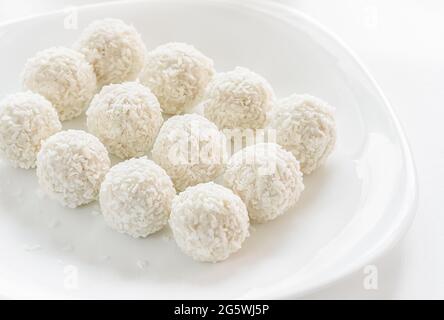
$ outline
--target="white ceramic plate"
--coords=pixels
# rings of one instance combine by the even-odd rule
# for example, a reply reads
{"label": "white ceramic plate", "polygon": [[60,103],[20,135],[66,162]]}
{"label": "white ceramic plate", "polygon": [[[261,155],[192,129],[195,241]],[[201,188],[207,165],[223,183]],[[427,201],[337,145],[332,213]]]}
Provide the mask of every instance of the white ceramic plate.
{"label": "white ceramic plate", "polygon": [[[167,230],[143,240],[137,240],[115,233],[106,226],[102,218],[90,213],[98,211],[98,204],[75,210],[66,209],[40,194],[34,171],[16,170],[0,161],[0,294],[5,297],[58,298],[285,298],[298,297],[333,282],[360,268],[394,244],[406,230],[412,218],[416,201],[416,188],[414,167],[405,138],[389,104],[371,77],[348,49],[334,36],[308,17],[287,7],[269,3],[244,1],[163,1],[156,1],[97,5],[77,9],[79,30],[65,29],[72,26],[73,11],[59,12],[13,22],[0,27],[0,96],[20,90],[19,76],[26,59],[39,50],[56,45],[70,45],[88,23],[95,19],[106,17],[117,17],[134,24],[142,34],[148,48],[170,41],[184,41],[192,44],[214,59],[217,70],[229,70],[238,65],[250,68],[265,76],[274,87],[278,96],[282,97],[294,92],[309,93],[321,97],[337,107],[338,145],[333,155],[325,166],[305,179],[306,189],[296,209],[273,222],[258,226],[239,252],[223,263],[215,264],[197,263],[182,254],[170,238]],[[79,127],[80,119],[65,127]]]}

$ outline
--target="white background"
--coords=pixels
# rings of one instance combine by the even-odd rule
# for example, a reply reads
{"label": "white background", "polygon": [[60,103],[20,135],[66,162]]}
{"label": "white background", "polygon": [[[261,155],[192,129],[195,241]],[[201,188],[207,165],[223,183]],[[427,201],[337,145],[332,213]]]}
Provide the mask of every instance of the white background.
{"label": "white background", "polygon": [[[363,286],[364,273],[360,272],[326,289],[307,298],[408,299],[444,299],[444,279],[441,275],[444,271],[444,212],[442,203],[444,198],[444,17],[444,2],[437,0],[394,0],[390,1],[378,0],[281,0],[281,1],[309,14],[336,33],[355,51],[377,80],[390,101],[403,124],[413,152],[417,168],[420,191],[418,211],[414,223],[404,239],[381,259],[374,262],[378,269],[379,286],[377,290],[365,290]],[[7,20],[50,11],[102,1],[74,0],[0,0],[0,23]]]}

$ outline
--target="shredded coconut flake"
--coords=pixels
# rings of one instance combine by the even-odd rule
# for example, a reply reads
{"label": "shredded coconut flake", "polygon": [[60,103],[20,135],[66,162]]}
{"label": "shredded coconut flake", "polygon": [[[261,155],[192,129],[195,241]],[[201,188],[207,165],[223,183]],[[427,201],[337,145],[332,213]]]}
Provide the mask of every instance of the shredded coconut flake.
{"label": "shredded coconut flake", "polygon": [[173,240],[173,235],[169,233],[164,235],[163,234],[162,238],[165,242],[169,242]]}
{"label": "shredded coconut flake", "polygon": [[206,89],[202,102],[205,117],[212,121],[221,129],[255,129],[264,128],[267,123],[268,118],[268,114],[275,102],[275,97],[273,89],[263,77],[243,67],[237,67],[232,71],[216,74]]}
{"label": "shredded coconut flake", "polygon": [[214,262],[225,260],[231,254],[239,250],[243,242],[249,235],[249,219],[246,207],[242,200],[230,190],[222,186],[210,182],[210,183],[201,184],[188,188],[174,199],[169,223],[176,242],[183,252],[190,256],[197,261]]}
{"label": "shredded coconut flake", "polygon": [[149,265],[149,262],[146,260],[140,259],[138,260],[137,260],[136,264],[138,268],[142,270],[146,269]]}
{"label": "shredded coconut flake", "polygon": [[96,90],[96,78],[92,66],[87,62],[82,54],[71,49],[62,47],[54,47],[39,52],[26,63],[22,76],[24,87],[45,97],[51,102],[57,111],[61,121],[70,120],[80,115],[84,110],[93,96]]}
{"label": "shredded coconut flake", "polygon": [[143,67],[146,53],[146,49],[141,36],[132,25],[128,25],[121,20],[106,18],[108,19],[99,20],[92,22],[82,33],[79,39],[73,47],[85,55],[87,61],[93,66],[99,86],[106,85],[112,83],[118,83],[135,80]]}
{"label": "shredded coconut flake", "polygon": [[24,245],[23,249],[26,251],[31,252],[40,250],[43,248],[40,245],[36,244],[26,244],[28,245]]}
{"label": "shredded coconut flake", "polygon": [[41,95],[29,91],[14,94],[7,97],[0,102],[0,154],[7,159],[14,167],[18,167],[26,169],[34,168],[36,164],[36,156],[41,146],[42,141],[61,130],[61,125],[56,111],[50,102]]}
{"label": "shredded coconut flake", "polygon": [[180,116],[174,116],[167,120],[162,127],[156,140],[152,150],[152,156],[154,161],[164,168],[173,181],[175,186],[178,191],[183,191],[186,187],[200,183],[212,181],[222,173],[224,165],[226,142],[225,136],[221,133],[215,125],[203,117],[196,114],[188,114]]}
{"label": "shredded coconut flake", "polygon": [[91,215],[96,216],[100,216],[101,215],[100,211],[96,210],[92,210],[94,211],[91,211]]}
{"label": "shredded coconut flake", "polygon": [[234,191],[244,202],[248,209],[250,219],[255,222],[265,222],[274,219],[283,214],[297,202],[304,188],[303,177],[299,164],[295,157],[278,145],[273,143],[260,143],[241,150],[234,154],[229,161],[224,176],[224,185]]}
{"label": "shredded coconut flake", "polygon": [[98,137],[108,149],[110,153],[115,155],[123,159],[145,155],[150,149],[156,137],[163,122],[162,116],[158,100],[152,93],[150,89],[136,82],[128,82],[120,84],[115,84],[103,87],[100,93],[95,96],[87,112],[87,123],[89,131]]}
{"label": "shredded coconut flake", "polygon": [[92,202],[96,199],[103,179],[110,166],[110,161],[107,150],[99,140],[92,135],[80,130],[66,130],[58,133],[52,136],[44,142],[40,151],[37,156],[37,175],[41,188],[52,197],[57,199],[65,206],[73,208]]}
{"label": "shredded coconut flake", "polygon": [[167,43],[156,48],[148,53],[146,64],[140,76],[140,81],[149,87],[158,98],[163,112],[170,114],[180,114],[192,108],[200,99],[207,85],[214,73],[213,61],[204,55],[192,46],[184,43]]}
{"label": "shredded coconut flake", "polygon": [[100,204],[104,218],[108,225],[119,232],[128,234],[134,237],[145,237],[160,230],[166,225],[170,213],[171,203],[175,195],[175,191],[171,179],[161,167],[145,157],[142,158],[127,160],[113,167],[106,176],[100,190]]}
{"label": "shredded coconut flake", "polygon": [[279,101],[276,108],[271,112],[271,118],[270,127],[276,130],[277,143],[292,153],[300,161],[301,169],[304,174],[309,174],[322,165],[334,149],[336,138],[336,126],[333,114],[334,109],[323,101],[315,97],[308,95],[300,95],[294,94]]}

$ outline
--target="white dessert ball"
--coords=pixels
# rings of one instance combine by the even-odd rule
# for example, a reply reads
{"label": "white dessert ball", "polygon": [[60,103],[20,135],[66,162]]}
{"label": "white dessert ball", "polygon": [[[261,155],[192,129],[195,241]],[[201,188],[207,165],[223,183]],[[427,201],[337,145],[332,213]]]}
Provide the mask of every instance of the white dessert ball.
{"label": "white dessert ball", "polygon": [[276,130],[276,142],[292,153],[299,161],[301,165],[301,169],[304,174],[309,174],[323,164],[334,149],[336,138],[336,127],[333,108],[325,102],[315,97],[308,95],[300,95],[294,94],[286,98],[280,100],[271,115],[270,127]]}
{"label": "white dessert ball", "polygon": [[158,100],[152,93],[150,89],[136,82],[128,82],[120,84],[114,84],[103,87],[99,94],[94,97],[87,112],[87,125],[90,132],[97,136],[108,149],[110,153],[124,159],[144,155],[149,151],[162,125],[163,120]]}
{"label": "white dessert ball", "polygon": [[228,72],[216,74],[206,89],[202,102],[205,117],[212,121],[221,129],[257,129],[264,128],[267,122],[269,112],[274,104],[275,98],[273,89],[263,77],[243,67],[237,67],[233,70]]}
{"label": "white dessert ball", "polygon": [[39,52],[32,58],[27,61],[22,75],[23,83],[25,88],[42,95],[50,101],[56,109],[59,115],[60,121],[70,120],[80,115],[89,103],[95,93],[97,88],[95,75],[91,65],[86,61],[84,56],[80,53],[71,49],[62,47],[54,47]]}
{"label": "white dessert ball", "polygon": [[199,101],[207,85],[214,73],[213,61],[192,46],[184,43],[167,43],[156,48],[148,53],[145,66],[140,76],[140,81],[149,87],[158,98],[163,112],[170,114],[181,114],[190,109]]}
{"label": "white dessert ball", "polygon": [[260,223],[272,220],[283,214],[297,202],[304,188],[303,179],[303,175],[300,169],[299,163],[291,153],[286,151],[280,146],[274,143],[261,143],[244,148],[233,155],[228,162],[224,176],[224,185],[229,188],[243,200],[247,207],[251,221]]}
{"label": "white dessert ball", "polygon": [[66,207],[73,208],[89,203],[96,200],[100,186],[110,166],[110,161],[107,150],[103,145],[95,136],[80,130],[67,130],[55,134],[43,142],[41,149],[37,156],[37,175],[39,183],[43,190],[52,197],[58,200]]}
{"label": "white dessert ball", "polygon": [[9,95],[0,102],[0,153],[15,167],[26,169],[35,167],[37,153],[40,149],[42,141],[61,130],[61,125],[56,111],[50,102],[41,95],[27,91]]}
{"label": "white dessert ball", "polygon": [[172,179],[177,190],[182,191],[189,186],[200,183],[212,181],[222,173],[224,166],[226,143],[226,138],[218,129],[215,124],[203,117],[196,114],[188,114],[174,116],[167,120],[163,125],[159,133],[153,146],[152,153],[153,160],[163,167]]}
{"label": "white dessert ball", "polygon": [[146,48],[142,40],[141,36],[133,26],[125,24],[122,20],[106,18],[106,19],[94,21],[85,29],[73,47],[84,54],[87,60],[93,67],[97,77],[97,82],[100,87],[107,84],[118,83],[135,80],[143,67],[146,53]]}
{"label": "white dessert ball", "polygon": [[100,204],[103,216],[110,227],[118,232],[127,234],[133,237],[145,237],[160,230],[167,224],[171,209],[171,204],[176,193],[170,178],[163,169],[152,161],[144,157],[139,159],[134,158],[120,163],[110,169],[106,175],[100,189]]}
{"label": "white dessert ball", "polygon": [[172,230],[176,242],[182,251],[197,261],[210,262],[216,262],[224,260],[232,254],[240,249],[244,241],[249,235],[249,222],[248,213],[245,205],[239,197],[235,195],[232,191],[222,186],[210,182],[190,187],[176,197],[173,201],[171,215],[169,220],[169,224]]}

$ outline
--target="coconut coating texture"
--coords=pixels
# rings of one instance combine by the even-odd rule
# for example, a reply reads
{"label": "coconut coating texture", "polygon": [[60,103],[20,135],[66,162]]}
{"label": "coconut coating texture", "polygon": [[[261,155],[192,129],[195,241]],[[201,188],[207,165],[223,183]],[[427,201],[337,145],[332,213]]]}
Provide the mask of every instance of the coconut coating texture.
{"label": "coconut coating texture", "polygon": [[0,154],[10,162],[15,167],[26,169],[34,168],[37,154],[40,149],[42,141],[61,130],[61,125],[56,111],[50,102],[41,95],[27,91],[9,95],[0,102]]}
{"label": "coconut coating texture", "polygon": [[267,122],[269,110],[273,107],[275,99],[273,89],[263,77],[243,67],[237,67],[233,70],[225,73],[216,74],[206,89],[202,102],[205,117],[212,121],[221,129],[257,129],[264,128]]}
{"label": "coconut coating texture", "polygon": [[90,134],[80,130],[66,130],[55,134],[43,142],[41,149],[37,156],[37,175],[39,183],[43,190],[52,197],[58,200],[66,207],[73,208],[89,203],[96,199],[99,192],[100,186],[110,166],[110,161],[107,150],[97,138]]}
{"label": "coconut coating texture", "polygon": [[286,151],[280,146],[274,143],[261,143],[244,148],[233,155],[228,162],[226,170],[224,174],[224,185],[229,188],[243,200],[247,207],[250,219],[255,222],[261,223],[272,220],[283,214],[297,202],[304,188],[303,179],[303,175],[300,169],[299,163],[291,153]]}
{"label": "coconut coating texture", "polygon": [[38,52],[34,57],[29,59],[26,64],[22,76],[23,84],[25,88],[42,95],[50,101],[56,109],[59,115],[60,121],[70,120],[80,115],[89,103],[96,91],[96,78],[92,66],[87,62],[82,54],[68,48],[62,47],[54,47]]}
{"label": "coconut coating texture", "polygon": [[82,33],[78,40],[73,47],[84,54],[88,62],[93,66],[99,87],[109,84],[135,80],[143,67],[146,53],[146,48],[139,33],[132,25],[127,25],[122,20],[106,18],[108,19],[99,20],[92,22]]}
{"label": "coconut coating texture", "polygon": [[177,244],[183,252],[198,261],[209,262],[216,262],[224,260],[232,254],[240,249],[244,241],[249,235],[249,222],[248,213],[245,205],[239,197],[234,194],[231,190],[211,182],[190,187],[176,197],[173,201],[171,215],[169,221],[170,226]]}
{"label": "coconut coating texture", "polygon": [[334,109],[325,102],[315,97],[308,95],[300,95],[294,94],[279,101],[276,108],[272,111],[271,116],[270,127],[276,130],[276,142],[292,153],[299,161],[301,165],[301,169],[304,174],[309,174],[323,164],[334,149],[336,138],[336,126],[334,116]]}
{"label": "coconut coating texture", "polygon": [[140,81],[149,87],[158,98],[164,113],[171,114],[181,114],[193,107],[200,99],[208,83],[215,72],[213,66],[213,61],[192,46],[184,43],[167,43],[156,48],[148,53],[145,66],[140,76]]}
{"label": "coconut coating texture", "polygon": [[200,183],[212,181],[223,172],[224,165],[226,142],[226,138],[213,123],[203,117],[196,114],[187,114],[174,116],[167,120],[162,127],[153,146],[152,153],[153,160],[165,169],[168,174],[172,179],[177,190],[182,191],[187,187]]}
{"label": "coconut coating texture", "polygon": [[162,116],[158,100],[148,88],[136,82],[128,82],[121,84],[114,84],[103,87],[99,94],[94,97],[87,112],[87,123],[89,131],[98,137],[108,149],[110,153],[124,159],[144,155],[149,151],[156,137],[163,122]]}
{"label": "coconut coating texture", "polygon": [[144,157],[139,159],[134,158],[120,163],[110,169],[105,178],[101,186],[99,196],[101,209],[106,222],[113,229],[121,233],[127,234],[133,237],[145,237],[160,230],[167,224],[170,213],[172,200],[176,194],[173,184],[170,178],[163,169],[152,161]]}

